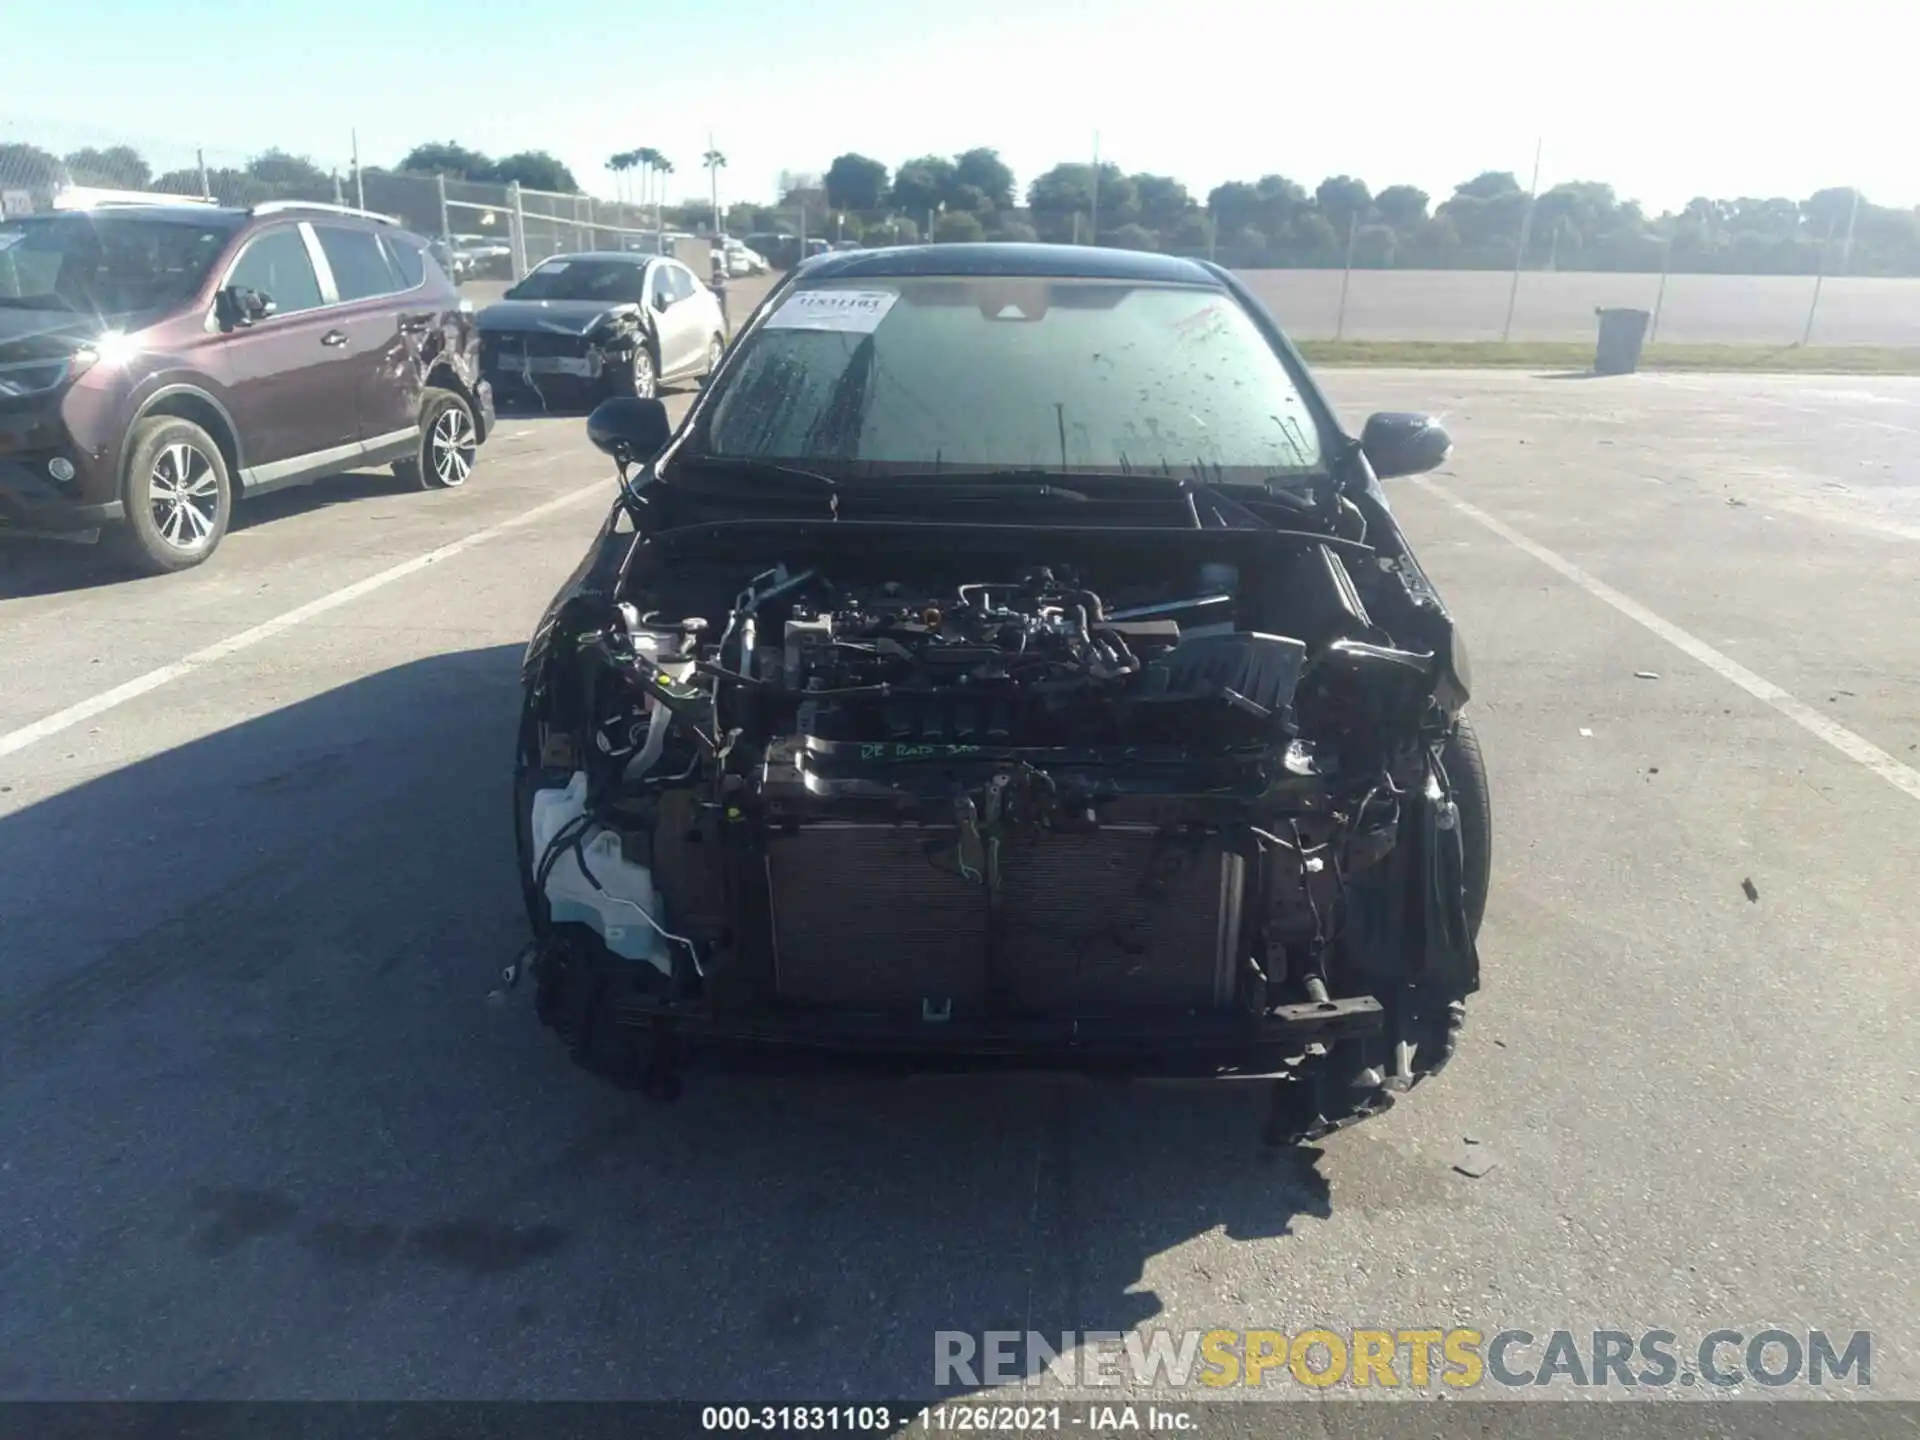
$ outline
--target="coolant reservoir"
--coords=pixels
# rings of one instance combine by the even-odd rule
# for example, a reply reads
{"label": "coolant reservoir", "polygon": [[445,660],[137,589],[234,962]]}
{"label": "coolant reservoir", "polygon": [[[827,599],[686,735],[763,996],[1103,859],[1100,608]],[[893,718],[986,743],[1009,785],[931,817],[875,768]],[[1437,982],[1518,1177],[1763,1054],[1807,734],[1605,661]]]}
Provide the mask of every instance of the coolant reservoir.
{"label": "coolant reservoir", "polygon": [[[671,960],[662,937],[646,917],[663,922],[649,868],[625,860],[617,833],[591,825],[581,838],[580,848],[597,887],[589,881],[571,841],[550,869],[544,889],[554,923],[583,923],[594,930],[612,953],[629,960],[649,963],[671,975]],[[575,772],[566,788],[537,790],[531,806],[532,860],[535,877],[553,839],[585,813],[588,780],[584,772]]]}

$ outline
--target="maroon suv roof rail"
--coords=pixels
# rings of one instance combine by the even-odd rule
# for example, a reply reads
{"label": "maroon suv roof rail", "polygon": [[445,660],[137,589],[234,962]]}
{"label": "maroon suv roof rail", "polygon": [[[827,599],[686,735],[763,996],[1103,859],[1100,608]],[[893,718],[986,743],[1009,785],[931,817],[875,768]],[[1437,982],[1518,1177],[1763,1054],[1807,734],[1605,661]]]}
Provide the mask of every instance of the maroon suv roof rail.
{"label": "maroon suv roof rail", "polygon": [[355,217],[388,225],[399,226],[401,222],[398,218],[377,212],[340,205],[294,200],[272,200],[250,206],[248,213],[254,217],[284,212],[314,212]]}

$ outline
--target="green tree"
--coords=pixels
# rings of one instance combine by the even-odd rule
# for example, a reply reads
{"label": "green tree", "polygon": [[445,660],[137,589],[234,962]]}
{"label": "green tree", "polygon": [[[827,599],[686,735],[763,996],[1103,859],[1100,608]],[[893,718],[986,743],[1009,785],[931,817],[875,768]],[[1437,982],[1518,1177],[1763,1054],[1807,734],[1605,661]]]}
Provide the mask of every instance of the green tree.
{"label": "green tree", "polygon": [[1823,236],[1828,234],[1843,235],[1855,208],[1854,191],[1849,187],[1821,189],[1800,204],[1800,213],[1813,234]]}
{"label": "green tree", "polygon": [[980,192],[989,207],[996,210],[1013,208],[1015,183],[1013,172],[1001,159],[997,150],[982,147],[968,150],[955,157],[953,180],[956,187],[969,186]]}
{"label": "green tree", "polygon": [[401,160],[398,168],[404,172],[444,175],[456,179],[482,179],[492,168],[492,162],[486,155],[452,141],[419,144]]}
{"label": "green tree", "polygon": [[571,171],[559,160],[543,149],[516,153],[493,162],[484,174],[472,177],[498,184],[517,183],[526,188],[569,194],[579,194],[579,186]]}
{"label": "green tree", "polygon": [[1270,235],[1280,235],[1308,206],[1308,196],[1302,185],[1276,173],[1260,177],[1253,187],[1259,206],[1253,222]]}
{"label": "green tree", "polygon": [[331,176],[307,158],[275,148],[264,151],[247,162],[244,170],[248,175],[288,198],[318,198],[324,193],[330,196],[332,185]]}
{"label": "green tree", "polygon": [[74,184],[140,190],[148,188],[152,179],[152,172],[146,160],[131,146],[117,145],[104,148],[84,147],[67,154],[65,162]]}
{"label": "green tree", "polygon": [[1208,248],[1212,239],[1212,218],[1197,209],[1189,209],[1170,230],[1161,232],[1162,242],[1183,250],[1204,250]]}
{"label": "green tree", "polygon": [[1004,242],[1015,243],[1031,243],[1037,241],[1039,237],[1033,226],[1017,219],[1001,218],[995,228],[991,238]]}
{"label": "green tree", "polygon": [[1288,239],[1291,246],[1306,255],[1329,256],[1338,253],[1344,246],[1345,236],[1338,232],[1325,216],[1311,211],[1296,216],[1289,228]]}
{"label": "green tree", "polygon": [[1330,224],[1343,243],[1356,220],[1365,220],[1373,204],[1368,185],[1346,174],[1325,178],[1316,189],[1314,198],[1317,210]]}
{"label": "green tree", "polygon": [[934,239],[941,243],[961,243],[978,241],[984,238],[985,228],[977,215],[964,211],[950,211],[938,217],[934,232]]}
{"label": "green tree", "polygon": [[1524,193],[1513,172],[1485,171],[1456,187],[1456,196],[1479,200],[1493,200],[1508,196]]}
{"label": "green tree", "polygon": [[1134,250],[1151,251],[1158,249],[1158,238],[1152,230],[1137,222],[1130,222],[1121,225],[1109,232],[1107,237],[1111,244],[1117,247]]}
{"label": "green tree", "polygon": [[1445,257],[1460,249],[1461,239],[1450,218],[1443,215],[1435,215],[1420,223],[1415,232],[1414,239],[1415,244],[1422,254],[1431,257]]}
{"label": "green tree", "polygon": [[1099,224],[1102,233],[1130,223],[1136,223],[1140,216],[1140,196],[1132,178],[1124,174],[1116,164],[1102,162],[1099,167]]}
{"label": "green tree", "polygon": [[1429,195],[1413,185],[1397,184],[1384,188],[1374,199],[1374,208],[1382,221],[1400,235],[1411,235],[1428,216]]}
{"label": "green tree", "polygon": [[888,187],[888,167],[881,162],[850,151],[835,158],[826,172],[825,186],[829,204],[837,210],[864,212],[877,210],[885,203]]}
{"label": "green tree", "polygon": [[991,215],[994,211],[994,206],[984,191],[975,185],[955,183],[951,188],[946,201],[948,209],[980,215]]}
{"label": "green tree", "polygon": [[1775,239],[1797,239],[1801,230],[1801,217],[1798,205],[1785,198],[1742,197],[1732,201],[1732,224],[1734,229],[1754,236]]}
{"label": "green tree", "polygon": [[952,161],[940,156],[924,156],[906,162],[895,172],[888,204],[911,215],[922,215],[947,200],[954,181],[955,166]]}
{"label": "green tree", "polygon": [[[248,206],[273,199],[302,198],[283,195],[273,186],[244,170],[227,167],[214,167],[206,172],[206,187],[212,198],[225,205]],[[152,187],[156,192],[198,197],[202,195],[200,171],[196,168],[166,172],[153,180]],[[331,180],[329,176],[325,199],[331,199]]]}
{"label": "green tree", "polygon": [[[150,182],[150,187],[154,192],[190,196],[201,196],[200,172],[196,169],[177,169],[157,175]],[[211,183],[212,172],[208,177]]]}
{"label": "green tree", "polygon": [[1533,249],[1552,251],[1557,239],[1559,257],[1578,252],[1585,245],[1604,241],[1617,232],[1635,230],[1634,217],[1620,203],[1612,187],[1601,183],[1576,181],[1557,184],[1539,196],[1535,208]]}
{"label": "green tree", "polygon": [[36,146],[22,143],[0,143],[0,178],[4,178],[9,187],[54,188],[66,181],[65,168],[57,156]]}
{"label": "green tree", "polygon": [[1162,235],[1170,235],[1193,207],[1192,198],[1184,185],[1171,177],[1142,173],[1129,177],[1137,199],[1139,223],[1148,229]]}
{"label": "green tree", "polygon": [[1502,260],[1510,261],[1527,207],[1527,196],[1511,172],[1484,172],[1461,184],[1436,213],[1445,215],[1453,226],[1463,246],[1501,255]]}
{"label": "green tree", "polygon": [[1093,175],[1091,165],[1077,163],[1063,163],[1053,167],[1033,180],[1028,189],[1028,205],[1034,226],[1042,238],[1055,243],[1072,239],[1075,232],[1075,216],[1086,216],[1091,208],[1093,196]]}

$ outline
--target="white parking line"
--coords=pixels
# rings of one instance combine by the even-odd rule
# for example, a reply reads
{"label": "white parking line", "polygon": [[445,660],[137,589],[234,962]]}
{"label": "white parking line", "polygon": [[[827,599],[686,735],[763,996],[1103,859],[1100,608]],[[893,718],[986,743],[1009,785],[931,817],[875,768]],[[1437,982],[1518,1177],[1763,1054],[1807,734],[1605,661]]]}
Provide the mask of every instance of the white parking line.
{"label": "white parking line", "polygon": [[1429,480],[1416,478],[1413,483],[1554,571],[1728,681],[1775,709],[1811,734],[1913,798],[1920,800],[1920,773],[1696,637],[1668,621],[1523,534]]}
{"label": "white parking line", "polygon": [[216,662],[267,641],[311,619],[345,605],[437,563],[563,509],[593,498],[608,499],[609,488],[604,481],[597,481],[492,526],[410,559],[190,654],[180,660],[101,693],[19,729],[0,735],[0,757],[10,755]]}

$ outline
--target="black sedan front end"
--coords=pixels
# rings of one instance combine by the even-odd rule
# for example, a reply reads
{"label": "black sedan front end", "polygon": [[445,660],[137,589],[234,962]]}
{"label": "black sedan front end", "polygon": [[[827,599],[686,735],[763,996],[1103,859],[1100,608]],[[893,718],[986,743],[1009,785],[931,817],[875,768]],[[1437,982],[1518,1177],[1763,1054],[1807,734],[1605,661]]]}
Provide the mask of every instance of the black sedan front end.
{"label": "black sedan front end", "polygon": [[[1233,323],[1219,287],[1157,272],[1055,276],[1066,255],[961,247],[925,276],[884,255],[842,288],[769,297],[720,380],[618,508],[529,646],[516,774],[516,828],[538,1011],[596,1073],[664,1093],[689,1042],[720,1040],[952,1064],[995,1063],[1277,1079],[1276,1136],[1315,1136],[1375,1113],[1449,1061],[1479,970],[1475,939],[1487,872],[1488,814],[1457,637],[1383,503],[1363,448],[1329,433],[1324,463],[1301,432],[1283,436],[1299,475],[1287,490],[1126,469],[918,469],[880,477],[833,459],[919,429],[956,449],[970,442],[911,381],[938,368],[909,347],[977,325],[1019,365],[1003,437],[1053,417],[1022,409],[1057,366],[1031,316],[1056,311],[1074,353],[1084,320],[1138,302],[1147,327],[1168,323],[1197,352]],[[595,415],[594,439],[624,460],[656,455],[667,427],[657,403],[617,400]],[[1383,470],[1445,454],[1444,433],[1387,423],[1370,431]],[[749,461],[734,450],[778,434],[817,453]],[[1310,384],[1273,363],[1245,369],[1249,388]],[[1000,267],[1026,260],[1041,283],[1009,289]],[[887,431],[862,408],[895,403]],[[1173,393],[1169,414],[1207,404]]]}

